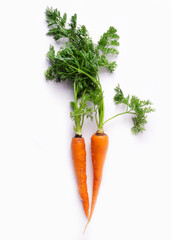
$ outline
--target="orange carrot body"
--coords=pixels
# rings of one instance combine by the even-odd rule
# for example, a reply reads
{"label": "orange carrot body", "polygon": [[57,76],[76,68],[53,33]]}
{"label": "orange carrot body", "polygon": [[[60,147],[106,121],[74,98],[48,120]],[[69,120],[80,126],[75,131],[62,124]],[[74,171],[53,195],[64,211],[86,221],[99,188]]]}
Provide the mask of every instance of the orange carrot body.
{"label": "orange carrot body", "polygon": [[93,167],[93,173],[94,177],[93,182],[93,188],[92,201],[90,213],[89,217],[88,222],[90,221],[94,210],[98,194],[102,178],[103,171],[103,167],[107,152],[108,148],[109,142],[108,136],[105,134],[96,133],[95,135],[94,133],[91,139],[91,151]]}
{"label": "orange carrot body", "polygon": [[85,213],[88,218],[89,212],[89,200],[87,188],[87,184],[86,165],[86,154],[84,138],[80,137],[73,137],[71,145],[73,162],[75,172],[79,194],[82,200]]}

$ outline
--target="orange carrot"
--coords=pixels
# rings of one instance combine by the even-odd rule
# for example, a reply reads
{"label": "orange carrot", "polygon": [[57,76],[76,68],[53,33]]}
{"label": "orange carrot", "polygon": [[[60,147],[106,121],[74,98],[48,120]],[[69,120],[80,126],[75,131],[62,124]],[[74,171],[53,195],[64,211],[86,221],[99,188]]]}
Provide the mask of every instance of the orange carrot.
{"label": "orange carrot", "polygon": [[86,154],[84,138],[83,138],[79,136],[77,137],[78,136],[74,137],[73,137],[71,145],[73,162],[75,172],[79,194],[81,198],[83,203],[83,207],[86,215],[88,218],[89,212],[89,200],[87,188],[87,182],[86,184],[87,179],[86,170]]}
{"label": "orange carrot", "polygon": [[91,139],[91,151],[93,167],[93,177],[94,175],[93,184],[93,190],[91,207],[90,214],[88,220],[88,222],[85,228],[85,231],[87,226],[90,221],[93,214],[97,198],[101,182],[102,178],[103,171],[103,167],[107,152],[109,143],[109,140],[107,135],[103,133],[98,133],[98,132],[94,134],[93,135]]}

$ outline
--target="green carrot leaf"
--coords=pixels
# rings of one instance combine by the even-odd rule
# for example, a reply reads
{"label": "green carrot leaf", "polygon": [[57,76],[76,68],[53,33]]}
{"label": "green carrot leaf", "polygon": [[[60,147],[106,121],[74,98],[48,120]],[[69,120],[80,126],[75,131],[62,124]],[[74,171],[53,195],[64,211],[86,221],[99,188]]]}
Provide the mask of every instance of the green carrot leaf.
{"label": "green carrot leaf", "polygon": [[134,96],[130,97],[129,94],[126,98],[124,95],[119,85],[115,88],[115,93],[116,93],[114,97],[114,102],[117,104],[125,104],[127,107],[125,114],[126,113],[134,114],[136,116],[132,117],[133,123],[134,124],[131,130],[135,134],[137,134],[146,130],[145,127],[145,126],[147,122],[147,113],[153,112],[155,111],[154,108],[151,107],[152,104],[150,100],[140,100],[138,97]]}

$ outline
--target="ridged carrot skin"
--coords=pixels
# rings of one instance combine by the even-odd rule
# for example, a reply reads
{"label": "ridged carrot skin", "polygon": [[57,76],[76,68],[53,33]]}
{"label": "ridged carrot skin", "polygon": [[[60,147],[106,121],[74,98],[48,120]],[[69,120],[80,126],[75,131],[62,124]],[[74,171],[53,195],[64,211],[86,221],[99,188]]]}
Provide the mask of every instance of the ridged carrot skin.
{"label": "ridged carrot skin", "polygon": [[91,151],[93,167],[93,177],[94,175],[93,184],[93,190],[91,207],[90,214],[88,219],[88,223],[90,221],[95,207],[98,194],[102,178],[103,172],[103,168],[107,152],[109,143],[109,140],[107,135],[103,133],[95,133],[91,138]]}
{"label": "ridged carrot skin", "polygon": [[79,194],[82,200],[83,206],[85,213],[85,214],[88,218],[89,212],[89,200],[87,188],[87,184],[86,165],[86,152],[84,138],[80,137],[73,137],[72,140],[71,146],[72,152],[72,156],[75,173],[76,177]]}

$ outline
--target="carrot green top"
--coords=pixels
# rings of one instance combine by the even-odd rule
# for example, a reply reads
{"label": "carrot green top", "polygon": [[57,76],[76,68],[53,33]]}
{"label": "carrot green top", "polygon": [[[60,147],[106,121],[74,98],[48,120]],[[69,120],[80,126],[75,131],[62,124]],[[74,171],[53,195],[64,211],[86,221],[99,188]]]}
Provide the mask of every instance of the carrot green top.
{"label": "carrot green top", "polygon": [[[46,79],[51,80],[55,80],[56,82],[67,81],[71,82],[74,93],[74,101],[69,102],[72,108],[70,115],[75,123],[74,130],[77,135],[81,135],[85,117],[92,119],[94,111],[97,125],[97,131],[102,133],[104,124],[115,117],[125,114],[132,114],[134,115],[132,119],[134,124],[132,131],[136,134],[145,130],[145,125],[147,122],[147,113],[154,111],[151,107],[151,103],[149,100],[143,101],[133,95],[130,99],[129,95],[125,98],[122,91],[119,86],[115,88],[116,94],[114,98],[115,103],[118,104],[122,103],[126,105],[126,111],[122,113],[117,114],[105,121],[104,120],[104,103],[102,87],[101,87],[99,75],[99,69],[102,67],[113,73],[117,65],[115,61],[109,61],[107,58],[108,55],[116,55],[119,53],[116,46],[119,46],[117,30],[111,26],[100,38],[97,44],[94,43],[87,30],[84,25],[77,27],[77,15],[75,14],[71,17],[70,21],[67,25],[67,16],[65,12],[63,17],[57,9],[47,8],[46,11],[46,18],[49,29],[47,35],[52,36],[57,41],[62,38],[66,39],[64,44],[57,53],[52,45],[46,55],[50,62],[50,66],[45,73]],[[93,102],[93,107],[88,106],[87,101]]]}
{"label": "carrot green top", "polygon": [[[100,67],[105,68],[111,72],[113,72],[117,66],[115,61],[109,61],[106,57],[108,54],[117,55],[119,51],[115,48],[119,45],[117,31],[114,27],[109,27],[108,31],[102,35],[98,43],[96,45],[89,35],[88,31],[84,25],[77,27],[77,16],[75,13],[72,17],[68,25],[66,12],[62,17],[58,9],[46,8],[46,19],[48,24],[49,30],[47,34],[51,36],[57,41],[62,38],[66,38],[66,41],[63,47],[56,53],[54,47],[51,45],[47,56],[50,61],[50,66],[45,73],[46,79],[58,82],[67,80],[71,82],[74,90],[74,101],[70,103],[73,109],[71,116],[75,123],[74,129],[76,133],[80,135],[85,117],[89,117],[92,118],[92,113],[96,111],[96,120],[99,131],[103,131],[104,113],[103,91],[99,79],[99,71]],[[93,103],[93,107],[87,107],[87,101],[91,101]]]}

